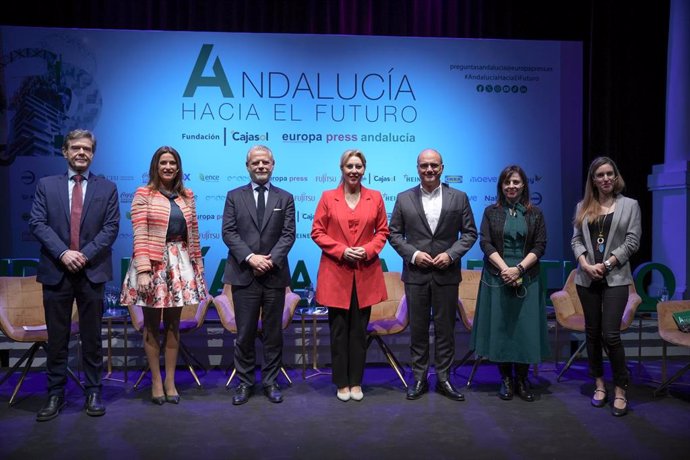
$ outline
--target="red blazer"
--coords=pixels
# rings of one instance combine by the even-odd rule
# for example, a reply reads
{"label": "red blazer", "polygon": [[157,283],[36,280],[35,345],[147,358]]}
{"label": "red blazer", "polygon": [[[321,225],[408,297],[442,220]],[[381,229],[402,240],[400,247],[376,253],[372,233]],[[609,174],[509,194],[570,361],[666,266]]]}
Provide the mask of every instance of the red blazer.
{"label": "red blazer", "polygon": [[[337,189],[325,191],[318,204],[314,218],[311,235],[313,240],[322,250],[317,279],[316,302],[325,306],[349,309],[352,292],[353,278],[356,285],[357,297],[360,308],[364,308],[387,299],[387,293],[380,260],[378,255],[385,245],[389,232],[385,207],[380,192],[361,187],[360,201],[354,210],[350,209],[345,200],[342,183]],[[346,247],[363,247],[366,251],[367,259],[354,265],[341,259]],[[350,217],[359,219],[358,231],[354,235],[350,233],[348,221]]]}

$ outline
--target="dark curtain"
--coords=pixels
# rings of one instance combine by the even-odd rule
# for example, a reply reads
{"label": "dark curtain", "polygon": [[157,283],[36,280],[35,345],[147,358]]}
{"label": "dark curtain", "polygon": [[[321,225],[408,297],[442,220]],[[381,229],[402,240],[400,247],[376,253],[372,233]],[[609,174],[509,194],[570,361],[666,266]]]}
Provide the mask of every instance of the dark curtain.
{"label": "dark curtain", "polygon": [[24,0],[5,7],[0,22],[7,25],[123,29],[334,34],[390,35],[430,37],[495,38],[541,40],[574,40],[583,42],[585,51],[585,93],[583,172],[596,155],[609,155],[617,162],[628,185],[626,194],[639,200],[643,211],[643,239],[640,251],[633,260],[633,265],[651,259],[651,236],[652,200],[646,184],[653,165],[663,163],[664,147],[666,57],[669,11],[669,0],[649,2],[632,2],[624,0],[446,0],[307,0],[299,1],[167,0],[79,0],[47,1]]}

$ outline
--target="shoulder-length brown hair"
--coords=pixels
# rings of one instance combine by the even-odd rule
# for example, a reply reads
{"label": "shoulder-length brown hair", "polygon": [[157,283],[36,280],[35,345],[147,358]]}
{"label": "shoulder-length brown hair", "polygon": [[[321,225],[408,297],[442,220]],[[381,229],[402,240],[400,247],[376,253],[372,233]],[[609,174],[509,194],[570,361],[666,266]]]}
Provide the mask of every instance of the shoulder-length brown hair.
{"label": "shoulder-length brown hair", "polygon": [[586,217],[589,222],[598,216],[599,208],[599,192],[597,188],[594,184],[595,180],[595,173],[597,169],[606,164],[610,164],[615,172],[613,193],[614,197],[621,193],[625,187],[625,182],[616,164],[611,158],[604,156],[599,156],[593,160],[589,167],[585,186],[584,197],[579,203],[573,221],[574,226],[579,227],[583,224]]}
{"label": "shoulder-length brown hair", "polygon": [[528,179],[523,169],[518,165],[509,165],[503,169],[499,176],[497,186],[497,197],[495,205],[497,208],[508,202],[503,191],[503,182],[514,173],[518,174],[523,183],[523,187],[518,202],[524,206],[528,212],[532,206],[530,198],[529,185]]}
{"label": "shoulder-length brown hair", "polygon": [[150,188],[154,190],[160,190],[161,182],[158,170],[158,166],[161,156],[168,153],[174,156],[178,166],[178,171],[171,188],[171,191],[183,197],[187,197],[187,191],[184,186],[183,181],[183,171],[181,158],[177,150],[170,146],[160,146],[155,152],[151,160],[149,171],[149,181],[147,185]]}

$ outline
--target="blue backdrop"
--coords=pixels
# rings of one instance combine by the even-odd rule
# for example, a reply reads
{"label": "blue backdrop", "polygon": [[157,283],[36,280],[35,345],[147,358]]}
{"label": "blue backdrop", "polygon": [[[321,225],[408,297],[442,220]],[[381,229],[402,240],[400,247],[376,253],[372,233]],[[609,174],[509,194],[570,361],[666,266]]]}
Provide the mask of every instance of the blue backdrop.
{"label": "blue backdrop", "polygon": [[[0,178],[9,201],[0,221],[5,257],[36,257],[39,249],[29,232],[27,221],[36,180],[43,175],[65,172],[66,166],[59,149],[65,132],[78,127],[94,130],[99,140],[92,170],[113,179],[119,187],[122,216],[121,232],[114,248],[116,273],[120,273],[120,260],[132,254],[132,232],[129,211],[134,189],[147,182],[149,160],[159,145],[172,145],[182,154],[186,185],[196,193],[202,245],[208,248],[205,258],[208,281],[212,282],[228,251],[221,239],[221,219],[226,191],[249,182],[244,163],[248,147],[258,143],[268,145],[277,157],[273,183],[295,194],[298,237],[290,258],[297,282],[316,275],[319,251],[309,237],[315,208],[322,191],[337,186],[339,157],[346,148],[359,148],[368,158],[366,185],[382,192],[390,213],[397,193],[418,184],[415,156],[426,147],[438,149],[444,157],[446,182],[468,193],[478,225],[484,208],[495,200],[497,175],[506,164],[519,163],[528,173],[533,201],[545,211],[549,240],[546,259],[569,259],[570,216],[580,194],[582,138],[582,43],[578,42],[450,39],[395,37],[88,30],[0,27],[2,45],[0,135]],[[381,254],[389,270],[401,270],[401,259],[388,245]],[[466,259],[482,258],[477,243]]]}

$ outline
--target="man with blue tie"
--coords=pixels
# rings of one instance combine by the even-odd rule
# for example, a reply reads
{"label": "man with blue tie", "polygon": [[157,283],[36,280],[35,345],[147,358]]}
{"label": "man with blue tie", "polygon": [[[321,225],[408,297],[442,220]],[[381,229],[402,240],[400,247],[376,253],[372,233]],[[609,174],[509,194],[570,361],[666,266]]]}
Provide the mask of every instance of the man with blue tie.
{"label": "man with blue tie", "polygon": [[248,402],[255,380],[255,342],[259,318],[262,323],[263,362],[262,371],[262,382],[264,395],[273,403],[280,403],[283,399],[276,379],[282,364],[282,319],[286,288],[290,283],[291,278],[287,256],[295,240],[295,208],[293,195],[271,184],[270,179],[276,162],[271,151],[267,146],[256,145],[250,148],[245,162],[251,179],[251,183],[227,192],[222,225],[223,239],[229,250],[223,278],[223,283],[231,285],[237,328],[234,352],[234,363],[240,382],[233,397],[233,405],[240,405]]}
{"label": "man with blue tie", "polygon": [[118,234],[120,217],[117,188],[114,183],[89,171],[96,149],[96,138],[89,130],[76,129],[67,134],[61,150],[68,164],[67,174],[44,177],[37,184],[29,223],[32,234],[41,245],[37,279],[43,286],[43,300],[48,336],[47,374],[48,378],[48,401],[37,413],[37,421],[46,421],[55,418],[65,404],[64,388],[67,380],[67,365],[73,303],[77,303],[83,367],[85,375],[86,411],[89,416],[100,416],[106,414],[101,395],[102,353],[101,324],[105,283],[112,278],[111,248]]}

